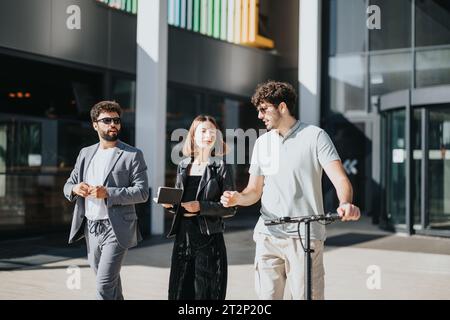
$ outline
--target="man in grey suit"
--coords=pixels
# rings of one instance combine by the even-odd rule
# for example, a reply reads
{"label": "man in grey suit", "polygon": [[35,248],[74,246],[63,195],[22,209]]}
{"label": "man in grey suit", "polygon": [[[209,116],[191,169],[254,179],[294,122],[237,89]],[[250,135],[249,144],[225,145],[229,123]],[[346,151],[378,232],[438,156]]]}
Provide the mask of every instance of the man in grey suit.
{"label": "man in grey suit", "polygon": [[120,269],[128,249],[135,246],[142,238],[138,229],[135,204],[147,201],[149,194],[147,168],[141,151],[118,140],[121,127],[121,118],[122,110],[116,102],[104,101],[95,105],[91,111],[91,117],[93,128],[97,131],[100,143],[81,149],[74,168],[64,187],[64,195],[69,201],[75,202],[69,244],[86,237],[89,264],[96,274],[97,300],[123,300],[120,276]]}

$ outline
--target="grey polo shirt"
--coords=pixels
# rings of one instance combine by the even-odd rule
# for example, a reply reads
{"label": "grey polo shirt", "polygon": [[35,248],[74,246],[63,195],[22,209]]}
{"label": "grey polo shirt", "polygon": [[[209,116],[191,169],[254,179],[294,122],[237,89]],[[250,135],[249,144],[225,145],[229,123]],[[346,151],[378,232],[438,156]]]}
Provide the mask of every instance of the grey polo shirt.
{"label": "grey polo shirt", "polygon": [[[255,233],[262,233],[282,238],[289,237],[298,237],[297,223],[272,226],[264,226],[264,220],[272,219],[287,216],[294,217],[315,214],[324,214],[322,192],[322,180],[323,166],[332,161],[341,160],[329,136],[323,129],[298,121],[283,138],[277,130],[273,130],[259,137],[254,146],[249,174],[255,176],[264,176],[264,184],[261,202],[261,215],[255,228]],[[325,226],[314,221],[311,225],[311,240],[326,240]],[[300,229],[303,238],[304,232],[303,224]]]}

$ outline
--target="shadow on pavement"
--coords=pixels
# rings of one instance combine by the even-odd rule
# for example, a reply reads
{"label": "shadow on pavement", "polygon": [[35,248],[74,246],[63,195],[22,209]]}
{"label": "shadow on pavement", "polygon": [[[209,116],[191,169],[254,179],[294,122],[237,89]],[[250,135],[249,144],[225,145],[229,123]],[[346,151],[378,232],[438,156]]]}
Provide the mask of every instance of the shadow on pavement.
{"label": "shadow on pavement", "polygon": [[329,236],[325,242],[325,246],[330,247],[345,247],[352,246],[386,237],[387,235],[376,234],[356,233],[346,233],[330,237]]}
{"label": "shadow on pavement", "polygon": [[[59,266],[43,266],[47,264],[78,258],[86,259],[85,241],[81,241],[71,245],[67,245],[67,232],[59,232],[40,237],[0,241],[0,271],[35,268],[47,269],[64,268]],[[363,222],[356,224],[336,224],[327,228],[329,236],[325,244],[325,251],[334,250],[343,247],[354,247],[372,249],[446,254],[450,254],[450,239],[445,239],[415,236],[411,237],[404,237],[380,231],[375,227]],[[246,212],[226,221],[226,227],[225,238],[227,249],[229,265],[241,265],[254,264],[255,245],[253,241],[253,230],[258,218],[258,214]],[[135,265],[164,268],[169,268],[173,243],[173,239],[167,239],[164,234],[147,238],[136,247],[130,250],[125,261],[124,265]],[[87,263],[81,267],[88,267]]]}

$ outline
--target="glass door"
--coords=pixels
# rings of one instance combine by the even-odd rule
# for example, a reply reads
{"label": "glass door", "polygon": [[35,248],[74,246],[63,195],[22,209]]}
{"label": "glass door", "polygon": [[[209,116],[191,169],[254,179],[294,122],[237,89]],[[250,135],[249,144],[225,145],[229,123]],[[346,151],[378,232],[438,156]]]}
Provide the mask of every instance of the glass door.
{"label": "glass door", "polygon": [[380,149],[382,162],[381,170],[382,174],[381,185],[383,200],[381,219],[386,228],[402,231],[410,232],[412,224],[411,213],[411,190],[407,187],[411,185],[411,160],[408,156],[411,149],[410,123],[410,94],[409,90],[403,90],[381,96],[380,101],[380,110],[382,114],[382,127],[383,129]]}
{"label": "glass door", "polygon": [[405,228],[406,221],[405,217],[406,211],[405,200],[406,192],[405,188],[406,184],[406,174],[405,165],[406,155],[405,132],[405,128],[406,112],[404,108],[398,110],[390,111],[386,113],[387,142],[385,151],[386,153],[386,211],[387,221],[389,225],[393,225],[401,228]]}
{"label": "glass door", "polygon": [[429,108],[428,144],[429,148],[428,153],[428,166],[427,170],[428,182],[428,206],[427,211],[428,215],[426,221],[426,227],[430,229],[445,230],[450,230],[450,104]]}
{"label": "glass door", "polygon": [[382,164],[382,179],[381,189],[384,196],[382,213],[386,226],[399,231],[405,231],[409,233],[450,236],[450,86],[440,86],[395,92],[382,96],[380,100],[380,111],[383,119],[382,126],[381,154]]}

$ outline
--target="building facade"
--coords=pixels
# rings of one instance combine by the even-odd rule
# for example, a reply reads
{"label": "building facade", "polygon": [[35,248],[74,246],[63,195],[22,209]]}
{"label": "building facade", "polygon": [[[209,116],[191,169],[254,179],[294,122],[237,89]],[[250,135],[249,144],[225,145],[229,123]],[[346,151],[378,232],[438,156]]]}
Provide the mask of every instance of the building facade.
{"label": "building facade", "polygon": [[440,0],[400,0],[396,1],[376,0],[353,0],[347,1],[331,0],[323,2],[322,98],[321,123],[333,137],[344,158],[349,159],[347,166],[354,181],[357,203],[363,203],[363,208],[371,213],[375,220],[383,227],[410,234],[414,233],[449,236],[450,227],[450,180],[449,176],[450,154],[449,110],[450,94],[450,2]]}
{"label": "building facade", "polygon": [[[269,78],[292,77],[296,69],[281,53],[248,45],[220,40],[206,34],[168,25],[168,13],[169,1],[150,1],[141,3],[142,13],[149,2],[150,14],[159,13],[162,27],[157,29],[144,25],[153,21],[146,15],[139,21],[143,28],[138,27],[138,10],[134,10],[136,1],[58,0],[31,1],[27,0],[10,1],[0,0],[0,72],[2,83],[0,91],[0,229],[3,237],[32,234],[67,228],[71,218],[72,205],[62,197],[62,187],[72,168],[80,149],[98,141],[90,123],[89,110],[96,101],[107,99],[119,101],[124,110],[123,132],[121,139],[146,151],[146,159],[153,193],[159,185],[172,184],[176,165],[170,161],[170,150],[175,143],[170,138],[174,129],[188,127],[193,118],[201,112],[214,115],[222,127],[260,128],[254,108],[249,107],[249,99],[256,84]],[[137,67],[142,53],[148,58],[143,41],[153,32],[164,38],[166,49],[164,66],[159,68],[166,78],[153,87],[151,78],[140,82]],[[164,212],[148,203],[140,208],[140,219],[144,233],[164,233]],[[286,47],[292,46],[288,37],[297,39],[296,29],[293,34],[284,32],[279,43],[287,42]],[[137,91],[139,84],[143,84],[142,92],[152,93],[143,103]],[[242,186],[245,177],[239,179],[246,166],[238,166],[234,172]],[[163,170],[153,170],[155,163],[163,163]],[[288,20],[295,25],[298,19],[294,13]],[[164,105],[160,105],[161,101],[160,92],[164,92]],[[150,61],[149,71],[155,65],[163,65]],[[165,12],[152,10],[155,4]],[[145,36],[139,38],[139,31]]]}
{"label": "building facade", "polygon": [[[109,98],[118,101],[124,109],[124,127],[122,140],[143,149],[149,168],[150,185],[154,194],[159,186],[173,184],[176,166],[170,156],[179,142],[171,135],[179,128],[187,129],[194,117],[202,113],[214,115],[222,129],[263,129],[249,101],[256,84],[271,79],[289,81],[300,93],[298,115],[301,120],[325,128],[335,143],[354,188],[355,202],[382,227],[402,232],[449,236],[450,232],[450,117],[450,7],[446,0],[195,0],[121,1],[79,0],[0,0],[0,181],[0,231],[5,237],[66,228],[71,218],[72,205],[62,197],[62,187],[73,166],[80,148],[97,141],[89,119],[89,110],[96,101]],[[163,234],[165,226],[164,211],[158,206],[148,203],[139,207],[143,233]],[[245,153],[246,164],[233,166],[238,189],[246,186],[250,144]],[[324,177],[325,208],[333,211],[338,201],[330,182]]]}

